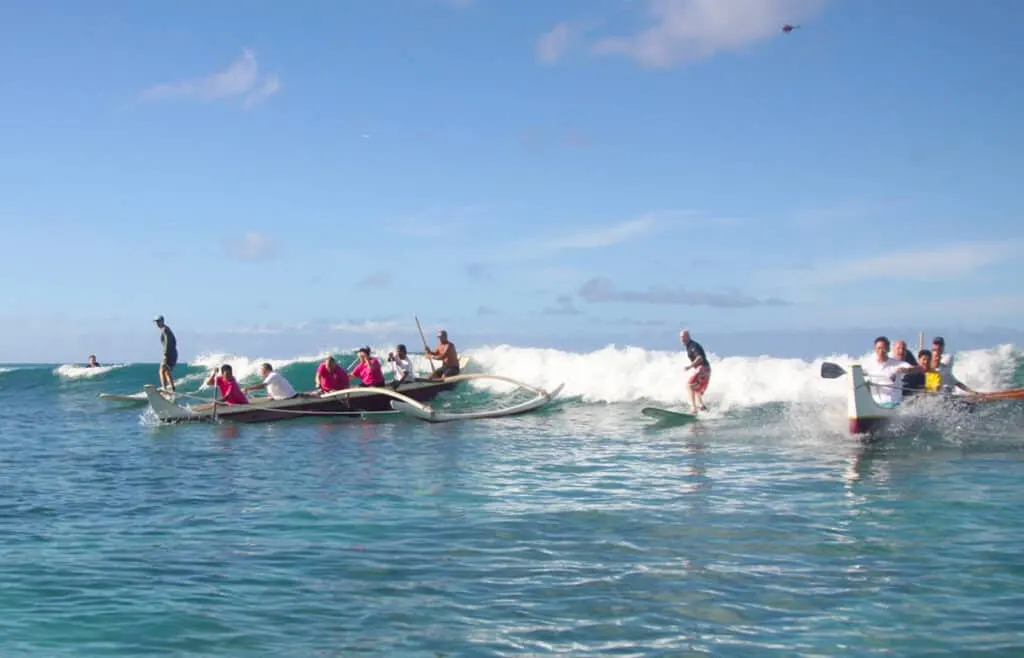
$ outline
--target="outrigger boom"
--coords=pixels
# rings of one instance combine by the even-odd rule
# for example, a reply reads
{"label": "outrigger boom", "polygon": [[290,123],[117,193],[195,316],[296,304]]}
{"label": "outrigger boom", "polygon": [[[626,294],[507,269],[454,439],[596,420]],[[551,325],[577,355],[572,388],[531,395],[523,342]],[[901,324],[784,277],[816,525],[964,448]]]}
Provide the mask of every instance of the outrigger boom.
{"label": "outrigger boom", "polygon": [[[273,422],[299,417],[360,417],[403,414],[431,422],[446,422],[456,420],[494,418],[525,413],[538,409],[550,403],[562,389],[562,384],[551,393],[504,376],[475,373],[448,377],[438,380],[420,380],[400,386],[398,390],[387,387],[355,387],[318,395],[306,394],[283,400],[255,399],[248,404],[234,405],[217,402],[203,404],[193,408],[176,404],[166,399],[155,385],[145,385],[144,391],[150,406],[160,421],[168,423],[211,422],[224,421],[246,423]],[[454,389],[458,382],[477,379],[494,379],[533,391],[537,395],[530,400],[507,408],[463,413],[441,413],[426,404],[443,391]]]}

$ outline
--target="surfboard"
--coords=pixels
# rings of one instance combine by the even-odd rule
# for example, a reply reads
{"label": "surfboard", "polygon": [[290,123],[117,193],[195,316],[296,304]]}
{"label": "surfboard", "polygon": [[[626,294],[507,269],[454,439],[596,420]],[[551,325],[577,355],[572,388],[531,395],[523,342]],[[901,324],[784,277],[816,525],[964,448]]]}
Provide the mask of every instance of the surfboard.
{"label": "surfboard", "polygon": [[642,414],[663,423],[670,424],[686,424],[698,420],[697,416],[692,414],[672,411],[654,407],[646,407],[641,410]]}

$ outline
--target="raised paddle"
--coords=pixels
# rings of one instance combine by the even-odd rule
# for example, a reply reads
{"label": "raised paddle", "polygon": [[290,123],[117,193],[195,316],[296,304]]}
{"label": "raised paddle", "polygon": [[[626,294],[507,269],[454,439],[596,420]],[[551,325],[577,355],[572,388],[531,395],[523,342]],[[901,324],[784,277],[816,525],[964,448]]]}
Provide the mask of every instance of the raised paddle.
{"label": "raised paddle", "polygon": [[846,374],[846,371],[842,367],[835,363],[831,362],[822,362],[820,376],[826,379],[836,379]]}
{"label": "raised paddle", "polygon": [[429,348],[426,341],[420,322],[417,316],[414,316],[415,321],[418,329],[425,352],[426,357],[430,366],[431,372],[433,373],[435,369],[432,361],[429,355]]}

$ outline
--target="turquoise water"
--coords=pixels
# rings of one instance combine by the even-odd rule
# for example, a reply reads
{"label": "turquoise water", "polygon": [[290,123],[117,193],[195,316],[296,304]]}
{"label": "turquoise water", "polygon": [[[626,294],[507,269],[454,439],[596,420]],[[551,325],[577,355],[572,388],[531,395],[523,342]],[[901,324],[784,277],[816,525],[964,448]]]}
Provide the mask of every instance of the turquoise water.
{"label": "turquoise water", "polygon": [[[111,405],[95,398],[98,391],[130,393],[154,377],[155,365],[125,367],[93,378],[61,379],[50,366],[0,372],[0,474],[0,655],[481,656],[553,654],[639,656],[1020,655],[1024,650],[1024,547],[1024,429],[1013,408],[877,446],[864,447],[815,420],[826,411],[782,403],[751,406],[696,425],[651,431],[637,401],[598,405],[572,397],[546,412],[517,418],[439,425],[403,419],[302,421],[254,426],[153,426],[140,408]],[[312,364],[299,364],[282,370],[295,381],[311,380]]]}

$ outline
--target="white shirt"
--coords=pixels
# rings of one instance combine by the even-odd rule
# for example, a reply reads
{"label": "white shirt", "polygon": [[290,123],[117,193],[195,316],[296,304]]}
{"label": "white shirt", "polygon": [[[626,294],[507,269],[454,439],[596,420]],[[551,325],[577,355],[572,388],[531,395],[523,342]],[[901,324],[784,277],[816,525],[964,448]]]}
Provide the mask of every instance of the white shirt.
{"label": "white shirt", "polygon": [[297,394],[286,378],[276,371],[272,371],[264,380],[268,396],[275,400],[279,400],[293,397]]}
{"label": "white shirt", "polygon": [[952,371],[952,366],[951,362],[947,363],[943,362],[936,370],[940,373],[941,379],[940,390],[951,390],[961,383],[955,376]]}
{"label": "white shirt", "polygon": [[871,385],[869,389],[875,401],[880,404],[889,403],[901,403],[903,398],[903,392],[901,384],[902,376],[899,370],[910,365],[905,362],[889,358],[881,364],[876,358],[873,358],[863,365],[863,372]]}
{"label": "white shirt", "polygon": [[396,356],[392,362],[392,366],[394,381],[402,381],[402,377],[408,372],[408,377],[406,381],[410,382],[414,381],[415,376],[413,366],[409,358],[401,359]]}

